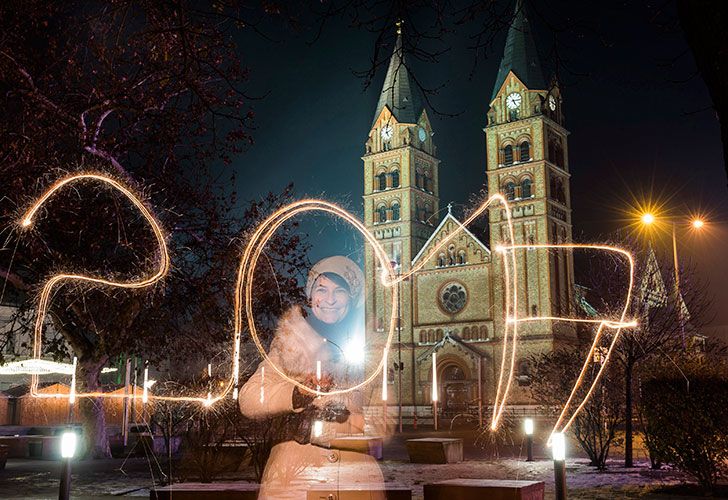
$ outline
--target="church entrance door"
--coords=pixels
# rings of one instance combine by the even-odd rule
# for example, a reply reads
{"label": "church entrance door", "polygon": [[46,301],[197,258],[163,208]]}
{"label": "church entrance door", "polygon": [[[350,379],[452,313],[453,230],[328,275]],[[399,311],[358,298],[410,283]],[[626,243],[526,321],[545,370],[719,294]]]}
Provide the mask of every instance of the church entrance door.
{"label": "church entrance door", "polygon": [[442,372],[442,382],[444,389],[443,416],[447,418],[452,418],[459,414],[468,412],[469,394],[469,384],[465,382],[465,374],[461,367],[454,363],[445,367]]}

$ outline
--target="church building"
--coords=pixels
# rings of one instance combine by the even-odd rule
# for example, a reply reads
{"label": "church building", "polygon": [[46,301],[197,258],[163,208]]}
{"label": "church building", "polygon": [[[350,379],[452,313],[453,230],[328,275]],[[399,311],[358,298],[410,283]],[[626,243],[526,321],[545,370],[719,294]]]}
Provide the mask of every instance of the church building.
{"label": "church building", "polygon": [[[433,128],[419,88],[409,74],[399,32],[365,147],[364,162],[364,222],[386,250],[397,273],[405,273],[425,259],[424,267],[399,284],[398,324],[388,358],[388,401],[393,406],[401,399],[405,421],[432,419],[432,356],[437,353],[437,391],[441,413],[446,417],[480,408],[485,413],[495,397],[507,312],[503,259],[515,251],[518,317],[568,316],[573,308],[574,286],[573,260],[569,251],[538,248],[524,248],[501,253],[494,250],[509,238],[503,207],[498,203],[488,210],[487,230],[464,228],[449,207],[443,208],[439,195],[440,175],[458,175],[440,166]],[[488,196],[501,192],[510,202],[517,245],[570,243],[572,234],[567,137],[558,82],[545,80],[523,3],[518,0],[501,62],[487,106],[485,134]],[[577,334],[571,324],[546,319],[518,324],[519,346],[509,405],[529,405],[530,355],[574,342]],[[392,292],[381,286],[379,264],[370,247],[365,254],[367,344],[381,342],[388,333]],[[431,250],[451,232],[459,231],[457,236],[433,255]]]}

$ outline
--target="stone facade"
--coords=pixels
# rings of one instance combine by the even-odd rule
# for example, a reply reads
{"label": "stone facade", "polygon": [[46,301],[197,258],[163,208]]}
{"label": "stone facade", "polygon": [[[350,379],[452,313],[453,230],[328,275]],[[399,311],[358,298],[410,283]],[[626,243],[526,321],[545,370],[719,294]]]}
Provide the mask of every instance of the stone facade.
{"label": "stone facade", "polygon": [[[446,415],[472,411],[481,399],[484,408],[494,399],[502,357],[506,317],[513,314],[512,300],[507,301],[505,262],[515,257],[515,275],[518,318],[568,316],[572,313],[574,290],[572,253],[537,246],[572,242],[567,135],[563,120],[561,94],[556,81],[547,87],[532,88],[512,69],[504,71],[503,64],[511,64],[504,56],[500,74],[505,75],[489,105],[485,131],[488,196],[501,193],[509,200],[513,224],[513,243],[525,247],[501,252],[496,249],[511,242],[503,204],[492,205],[487,214],[487,230],[465,229],[449,209],[439,222],[439,162],[430,122],[425,109],[398,113],[398,107],[417,100],[407,96],[416,86],[402,84],[387,102],[382,98],[365,146],[364,165],[364,223],[382,244],[397,272],[405,273],[425,259],[423,267],[399,285],[399,318],[388,361],[389,401],[396,401],[400,389],[403,405],[411,409],[432,404],[432,353],[437,351],[438,393],[442,410]],[[572,326],[546,318],[517,324],[519,343],[509,404],[529,404],[529,356],[575,340],[576,334]],[[381,268],[370,248],[365,255],[367,343],[380,345],[386,338],[392,313],[392,291],[380,285]],[[385,82],[384,95],[396,82],[408,78],[399,40]],[[454,239],[433,253],[441,240],[455,231],[460,231]],[[518,34],[509,33],[508,43],[519,48]]]}

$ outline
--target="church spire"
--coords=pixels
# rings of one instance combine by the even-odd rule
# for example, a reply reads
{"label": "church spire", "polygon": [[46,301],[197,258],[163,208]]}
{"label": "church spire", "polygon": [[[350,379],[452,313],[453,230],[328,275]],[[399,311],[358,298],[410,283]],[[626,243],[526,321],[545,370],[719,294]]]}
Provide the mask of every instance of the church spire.
{"label": "church spire", "polygon": [[402,44],[402,20],[397,25],[397,37],[393,53],[391,57],[387,72],[377,106],[373,121],[375,122],[386,105],[400,123],[417,123],[423,108],[423,99],[419,88],[409,74],[405,61]]}
{"label": "church spire", "polygon": [[530,90],[545,90],[546,86],[535,43],[522,0],[516,0],[514,16],[509,29],[503,55],[493,91],[491,101],[496,97],[508,74],[511,70]]}

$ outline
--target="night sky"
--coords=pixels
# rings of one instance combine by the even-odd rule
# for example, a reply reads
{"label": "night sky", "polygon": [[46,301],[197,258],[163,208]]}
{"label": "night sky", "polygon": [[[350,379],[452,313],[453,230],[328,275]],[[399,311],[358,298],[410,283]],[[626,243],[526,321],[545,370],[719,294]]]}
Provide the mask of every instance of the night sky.
{"label": "night sky", "polygon": [[[530,19],[545,66],[550,61],[554,36],[546,25],[567,17],[582,20],[580,27],[560,34],[558,52],[565,65],[560,71],[569,139],[574,236],[576,241],[595,241],[608,232],[630,225],[626,210],[638,200],[652,199],[676,215],[700,212],[710,221],[709,230],[697,237],[680,228],[679,257],[698,266],[700,278],[707,279],[715,301],[713,324],[728,324],[728,263],[724,257],[728,234],[728,199],[718,123],[703,81],[696,75],[694,61],[678,29],[664,30],[660,23],[675,17],[669,10],[656,16],[656,7],[634,1],[606,7],[603,2],[575,2],[556,5],[538,1],[529,4]],[[262,98],[252,103],[257,116],[253,147],[236,160],[239,197],[250,200],[270,191],[279,191],[292,180],[298,197],[317,196],[344,204],[350,210],[362,215],[363,171],[362,155],[386,68],[382,67],[373,86],[365,90],[363,81],[353,73],[367,69],[376,36],[347,26],[344,20],[333,20],[315,44],[311,33],[275,32],[276,43],[248,34],[238,37],[241,56],[251,72],[247,93]],[[487,108],[506,36],[501,33],[486,60],[480,60],[471,78],[475,53],[467,49],[476,26],[458,28],[442,42],[452,50],[437,64],[408,60],[419,79],[432,88],[444,85],[431,100],[437,111],[458,116],[441,116],[429,109],[440,160],[440,196],[442,209],[450,201],[462,205],[485,181],[484,127]],[[342,252],[333,238],[323,238],[315,250],[320,255]],[[656,246],[669,251],[667,233],[657,238]]]}

